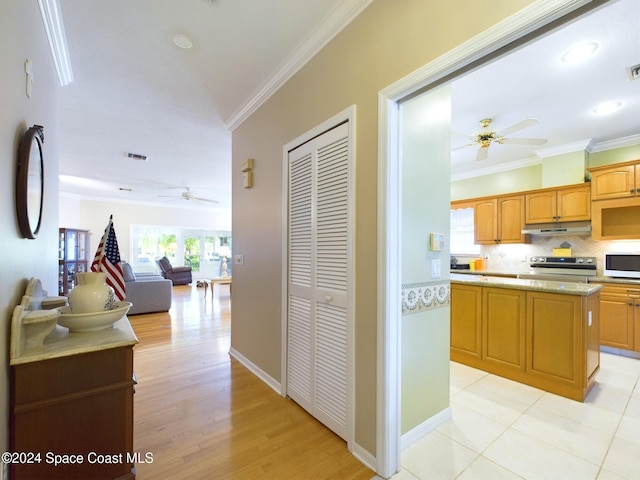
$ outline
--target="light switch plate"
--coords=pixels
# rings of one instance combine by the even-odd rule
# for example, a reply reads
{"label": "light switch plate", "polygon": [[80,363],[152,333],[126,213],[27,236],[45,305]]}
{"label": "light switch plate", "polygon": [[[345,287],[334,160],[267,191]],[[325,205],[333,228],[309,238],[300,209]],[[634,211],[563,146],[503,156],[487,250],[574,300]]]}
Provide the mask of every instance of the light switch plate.
{"label": "light switch plate", "polygon": [[441,276],[441,260],[439,259],[432,259],[431,264],[431,277],[434,278],[440,278]]}
{"label": "light switch plate", "polygon": [[233,256],[233,263],[234,265],[243,266],[244,264],[244,256],[239,254]]}

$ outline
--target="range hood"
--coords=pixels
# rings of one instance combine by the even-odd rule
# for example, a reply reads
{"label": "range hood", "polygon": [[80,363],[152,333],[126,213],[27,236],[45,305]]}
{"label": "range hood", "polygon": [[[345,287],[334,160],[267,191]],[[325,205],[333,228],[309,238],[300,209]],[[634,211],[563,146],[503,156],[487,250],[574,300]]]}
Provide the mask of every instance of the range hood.
{"label": "range hood", "polygon": [[547,236],[564,235],[591,235],[591,222],[568,222],[566,223],[553,223],[545,224],[525,225],[525,227],[522,231],[523,234],[527,234]]}

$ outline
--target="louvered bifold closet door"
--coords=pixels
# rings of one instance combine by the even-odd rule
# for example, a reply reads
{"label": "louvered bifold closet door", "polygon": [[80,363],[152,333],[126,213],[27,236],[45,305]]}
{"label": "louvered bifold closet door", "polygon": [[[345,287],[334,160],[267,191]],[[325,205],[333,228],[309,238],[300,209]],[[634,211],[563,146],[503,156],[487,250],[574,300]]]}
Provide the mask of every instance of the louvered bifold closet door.
{"label": "louvered bifold closet door", "polygon": [[315,313],[312,314],[313,298],[311,269],[312,265],[313,232],[312,227],[312,154],[305,150],[296,152],[296,156],[290,157],[289,170],[289,250],[288,269],[289,273],[288,298],[288,395],[308,411],[312,411],[312,337],[313,327],[311,323]]}
{"label": "louvered bifold closet door", "polygon": [[349,150],[348,125],[341,125],[307,143],[289,154],[289,225],[288,372],[287,394],[340,436],[346,439],[349,378],[348,328],[349,248],[350,236],[349,213]]}

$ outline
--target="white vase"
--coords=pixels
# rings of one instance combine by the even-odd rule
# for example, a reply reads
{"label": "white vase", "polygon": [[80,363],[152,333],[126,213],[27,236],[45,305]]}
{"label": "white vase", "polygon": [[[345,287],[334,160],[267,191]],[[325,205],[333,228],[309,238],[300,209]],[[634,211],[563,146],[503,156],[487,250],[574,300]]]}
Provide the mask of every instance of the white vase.
{"label": "white vase", "polygon": [[72,314],[93,313],[113,309],[115,302],[113,289],[109,286],[105,284],[106,274],[102,272],[81,272],[77,274],[78,285],[69,292],[68,299]]}

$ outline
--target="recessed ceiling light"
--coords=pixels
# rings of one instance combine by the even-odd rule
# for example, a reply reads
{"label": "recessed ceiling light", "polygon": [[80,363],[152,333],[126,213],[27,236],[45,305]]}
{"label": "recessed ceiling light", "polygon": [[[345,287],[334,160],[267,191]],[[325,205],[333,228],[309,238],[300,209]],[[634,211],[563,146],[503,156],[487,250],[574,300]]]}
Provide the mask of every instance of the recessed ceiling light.
{"label": "recessed ceiling light", "polygon": [[175,45],[182,49],[191,49],[193,46],[193,42],[190,37],[185,34],[179,33],[177,33],[172,36],[172,40]]}
{"label": "recessed ceiling light", "polygon": [[594,114],[599,115],[607,115],[612,113],[622,107],[622,103],[617,101],[607,101],[597,106],[593,111]]}
{"label": "recessed ceiling light", "polygon": [[571,64],[575,64],[580,62],[584,60],[593,54],[598,49],[598,44],[594,42],[587,42],[575,46],[570,49],[561,56],[563,62]]}

